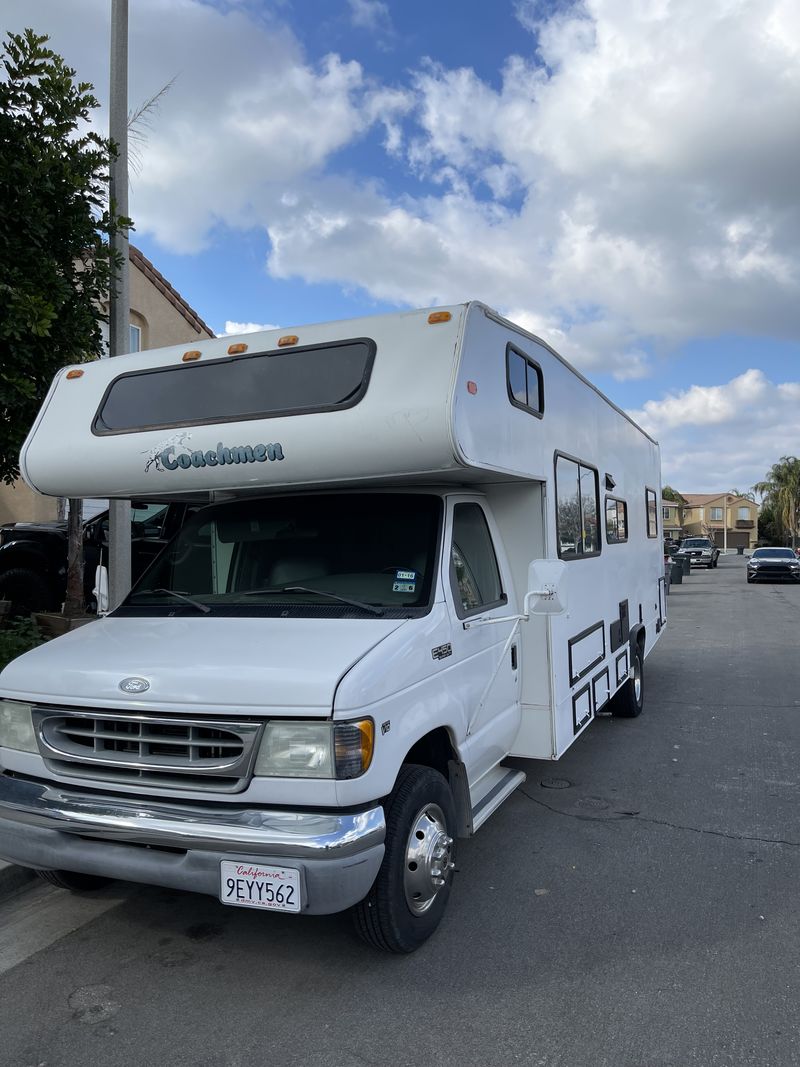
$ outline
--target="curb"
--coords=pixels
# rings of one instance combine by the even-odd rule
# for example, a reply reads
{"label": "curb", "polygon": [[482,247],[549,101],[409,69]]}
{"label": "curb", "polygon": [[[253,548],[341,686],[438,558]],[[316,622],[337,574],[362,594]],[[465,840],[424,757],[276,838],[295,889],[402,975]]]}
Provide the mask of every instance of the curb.
{"label": "curb", "polygon": [[37,877],[33,869],[22,867],[0,860],[0,901]]}

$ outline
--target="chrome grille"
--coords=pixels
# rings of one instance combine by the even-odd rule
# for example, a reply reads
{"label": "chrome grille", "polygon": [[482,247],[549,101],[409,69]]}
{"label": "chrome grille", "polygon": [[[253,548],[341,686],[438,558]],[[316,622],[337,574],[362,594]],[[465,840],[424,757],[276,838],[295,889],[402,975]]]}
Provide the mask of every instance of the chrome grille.
{"label": "chrome grille", "polygon": [[247,785],[263,723],[198,719],[161,715],[116,713],[105,711],[68,711],[64,709],[35,708],[34,723],[41,754],[56,773],[114,782],[153,785],[157,787],[227,791],[239,791]]}

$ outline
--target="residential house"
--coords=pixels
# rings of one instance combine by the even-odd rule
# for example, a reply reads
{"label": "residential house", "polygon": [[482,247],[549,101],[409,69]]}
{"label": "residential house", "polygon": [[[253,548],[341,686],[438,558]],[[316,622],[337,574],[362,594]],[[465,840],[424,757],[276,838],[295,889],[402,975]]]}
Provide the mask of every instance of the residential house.
{"label": "residential house", "polygon": [[675,541],[679,540],[683,532],[683,506],[679,503],[670,500],[662,499],[661,503],[662,509],[662,526],[664,539],[668,541]]}
{"label": "residential house", "polygon": [[699,494],[693,493],[682,493],[688,504],[683,510],[683,536],[710,536],[718,547],[753,549],[758,541],[758,504],[745,498],[723,493]]}
{"label": "residential house", "polygon": [[[214,336],[213,332],[149,260],[134,246],[130,244],[130,352],[175,344],[190,344]],[[10,486],[0,485],[0,522],[31,521],[51,521],[57,517],[58,500],[33,492],[21,479]],[[106,505],[98,503],[94,508],[88,508],[86,514]]]}

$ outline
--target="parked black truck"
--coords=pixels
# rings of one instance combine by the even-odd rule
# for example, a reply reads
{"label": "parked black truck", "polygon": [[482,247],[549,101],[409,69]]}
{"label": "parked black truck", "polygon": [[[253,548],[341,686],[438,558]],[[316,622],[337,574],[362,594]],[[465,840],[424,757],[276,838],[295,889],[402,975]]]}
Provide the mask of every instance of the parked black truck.
{"label": "parked black truck", "polygon": [[[67,521],[6,523],[0,526],[0,600],[12,601],[12,614],[23,614],[33,611],[59,610],[65,598],[67,561]],[[157,555],[182,524],[188,508],[197,506],[180,503],[133,501],[131,513],[132,576],[135,581],[150,561]],[[104,511],[84,524],[84,592],[87,605],[92,603],[96,566],[101,562],[108,563],[108,512]]]}

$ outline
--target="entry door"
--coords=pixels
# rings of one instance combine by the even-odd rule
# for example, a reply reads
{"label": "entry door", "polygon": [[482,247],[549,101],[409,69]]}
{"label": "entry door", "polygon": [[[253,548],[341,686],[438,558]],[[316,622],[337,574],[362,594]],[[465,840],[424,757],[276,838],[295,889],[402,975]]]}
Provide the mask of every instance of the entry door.
{"label": "entry door", "polygon": [[448,571],[446,586],[453,613],[457,621],[453,628],[453,655],[460,668],[451,674],[459,688],[469,733],[464,753],[470,781],[474,781],[504,757],[519,729],[519,634],[504,653],[504,647],[515,623],[506,622],[464,629],[463,623],[476,618],[502,617],[511,613],[503,571],[508,572],[505,557],[499,557],[490,522],[480,502],[454,499],[450,502],[448,521],[449,538],[445,560]]}

